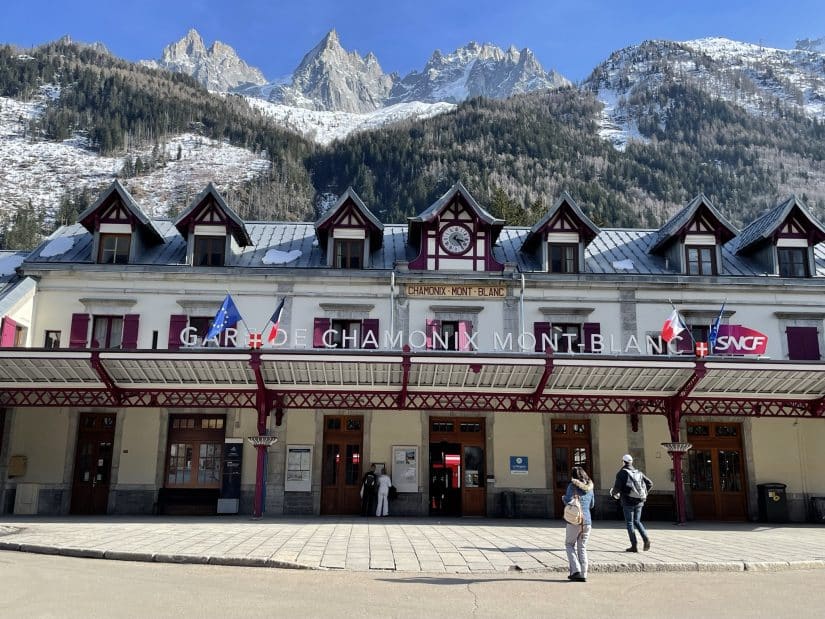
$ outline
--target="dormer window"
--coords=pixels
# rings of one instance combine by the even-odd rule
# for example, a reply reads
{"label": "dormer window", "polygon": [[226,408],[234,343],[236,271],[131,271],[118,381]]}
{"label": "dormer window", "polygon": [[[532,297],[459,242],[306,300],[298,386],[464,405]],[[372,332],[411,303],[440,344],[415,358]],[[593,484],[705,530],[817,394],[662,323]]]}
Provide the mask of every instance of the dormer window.
{"label": "dormer window", "polygon": [[361,239],[345,239],[335,238],[333,243],[334,247],[334,261],[333,265],[335,268],[348,269],[358,269],[362,267],[364,250],[364,241]]}
{"label": "dormer window", "polygon": [[805,278],[810,276],[808,269],[808,252],[807,247],[777,247],[777,257],[780,277],[792,277]]}
{"label": "dormer window", "polygon": [[521,247],[521,251],[532,254],[545,272],[557,274],[576,274],[585,271],[585,252],[588,245],[599,234],[599,230],[583,212],[569,194],[564,192],[547,213],[530,230]]}
{"label": "dormer window", "polygon": [[325,263],[328,267],[342,269],[360,269],[371,268],[371,254],[381,247],[383,240],[383,225],[367,208],[352,188],[348,188],[338,200],[315,224],[315,228],[318,244],[325,256]]}
{"label": "dormer window", "polygon": [[686,262],[688,275],[717,275],[716,256],[716,250],[715,246],[694,246],[686,245]]}
{"label": "dormer window", "polygon": [[215,186],[211,182],[193,201],[187,209],[174,221],[174,225],[187,242],[187,252],[186,263],[196,267],[222,267],[232,263],[232,257],[238,255],[244,247],[253,245],[244,221],[227,204]]}
{"label": "dormer window", "polygon": [[101,264],[128,264],[131,244],[132,234],[114,233],[100,233],[99,238],[99,253],[97,262]]}
{"label": "dormer window", "polygon": [[195,235],[194,243],[193,266],[224,266],[225,262],[226,237],[222,236],[213,236]]}
{"label": "dormer window", "polygon": [[579,273],[578,260],[579,248],[577,244],[548,243],[548,272],[553,273]]}

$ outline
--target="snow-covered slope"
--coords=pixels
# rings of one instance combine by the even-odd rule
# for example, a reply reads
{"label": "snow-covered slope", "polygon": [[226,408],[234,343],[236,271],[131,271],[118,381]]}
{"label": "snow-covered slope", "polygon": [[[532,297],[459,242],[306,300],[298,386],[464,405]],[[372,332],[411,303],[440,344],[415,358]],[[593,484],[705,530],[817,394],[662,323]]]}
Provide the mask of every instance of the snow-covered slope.
{"label": "snow-covered slope", "polygon": [[248,104],[274,119],[281,125],[323,145],[327,145],[336,140],[341,140],[354,132],[375,129],[405,120],[427,118],[453,110],[457,106],[449,103],[425,103],[419,102],[403,103],[381,108],[369,113],[355,113],[312,110],[273,103],[254,97],[247,97]]}
{"label": "snow-covered slope", "polygon": [[638,117],[635,102],[667,82],[686,83],[756,114],[772,115],[782,108],[795,109],[813,118],[825,119],[825,53],[805,50],[781,50],[719,38],[706,38],[686,42],[649,41],[617,51],[595,69],[584,83],[584,87],[594,91],[605,106],[601,120],[601,134],[621,148],[638,133],[635,123]]}
{"label": "snow-covered slope", "polygon": [[[29,133],[29,120],[40,115],[49,99],[59,96],[59,89],[45,85],[37,98],[25,102],[0,96],[0,211],[12,212],[30,200],[34,206],[50,210],[57,207],[63,193],[86,185],[96,188],[114,179],[122,168],[125,157],[111,157],[101,156],[86,148],[86,141],[81,135],[61,142],[46,141]],[[182,134],[166,140],[166,164],[140,176],[123,180],[127,187],[150,214],[164,214],[171,203],[180,206],[188,197],[193,197],[211,180],[224,187],[239,183],[268,169],[269,159],[244,149],[191,134]],[[152,152],[152,147],[129,154],[148,162]]]}

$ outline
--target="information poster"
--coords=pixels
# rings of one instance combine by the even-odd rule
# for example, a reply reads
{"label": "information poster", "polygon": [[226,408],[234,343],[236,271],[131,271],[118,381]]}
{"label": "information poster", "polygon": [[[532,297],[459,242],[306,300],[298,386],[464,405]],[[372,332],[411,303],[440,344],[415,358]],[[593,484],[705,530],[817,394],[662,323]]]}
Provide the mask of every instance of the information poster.
{"label": "information poster", "polygon": [[527,456],[510,456],[510,475],[524,475],[528,474],[529,469]]}
{"label": "information poster", "polygon": [[312,473],[313,445],[287,445],[287,461],[285,481],[285,491],[311,492]]}
{"label": "information poster", "polygon": [[393,446],[391,463],[392,481],[398,492],[408,492],[413,493],[418,492],[419,488],[418,471],[418,459],[419,450],[418,446]]}

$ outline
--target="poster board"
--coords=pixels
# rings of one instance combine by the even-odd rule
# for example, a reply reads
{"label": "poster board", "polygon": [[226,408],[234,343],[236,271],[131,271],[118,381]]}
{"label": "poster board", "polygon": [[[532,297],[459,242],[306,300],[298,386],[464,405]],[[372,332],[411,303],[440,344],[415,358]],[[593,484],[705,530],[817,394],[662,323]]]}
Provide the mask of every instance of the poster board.
{"label": "poster board", "polygon": [[408,492],[413,493],[418,492],[419,488],[418,470],[419,462],[419,450],[418,446],[392,446],[392,455],[390,464],[392,473],[392,482],[398,492]]}
{"label": "poster board", "polygon": [[312,474],[313,445],[288,445],[286,455],[287,461],[286,465],[285,486],[285,491],[311,492]]}

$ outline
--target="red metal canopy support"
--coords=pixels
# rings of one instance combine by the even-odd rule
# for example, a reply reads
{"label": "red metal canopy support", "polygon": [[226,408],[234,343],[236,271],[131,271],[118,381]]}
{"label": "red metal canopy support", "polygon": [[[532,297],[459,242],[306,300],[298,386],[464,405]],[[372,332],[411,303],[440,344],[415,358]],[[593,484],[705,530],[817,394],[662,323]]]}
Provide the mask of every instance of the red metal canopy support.
{"label": "red metal canopy support", "polygon": [[409,381],[409,376],[411,368],[411,354],[409,345],[404,345],[402,353],[402,383],[400,392],[398,398],[398,407],[403,410],[406,407]]}
{"label": "red metal canopy support", "polygon": [[553,371],[553,367],[552,347],[547,346],[545,354],[545,366],[541,377],[532,396],[532,405],[534,409],[538,409],[541,396]]}
{"label": "red metal canopy support", "polygon": [[98,350],[93,350],[91,353],[90,364],[109,392],[116,406],[122,401],[122,393],[106,370],[101,363]]}
{"label": "red metal canopy support", "polygon": [[[267,432],[268,402],[268,396],[261,369],[260,351],[251,352],[250,365],[255,376],[257,387],[255,401],[255,406],[257,413],[257,428],[259,436],[265,436]],[[257,463],[255,489],[252,518],[261,518],[263,513],[264,474],[266,469],[266,464],[268,444],[258,442],[255,446],[257,453]]]}
{"label": "red metal canopy support", "polygon": [[[690,394],[707,372],[704,361],[697,361],[691,376],[680,388],[676,394],[666,399],[666,416],[669,428],[671,442],[680,442],[680,425],[683,405]],[[686,505],[684,483],[682,476],[682,452],[670,452],[673,463],[677,514],[678,523],[683,525],[686,521]]]}

